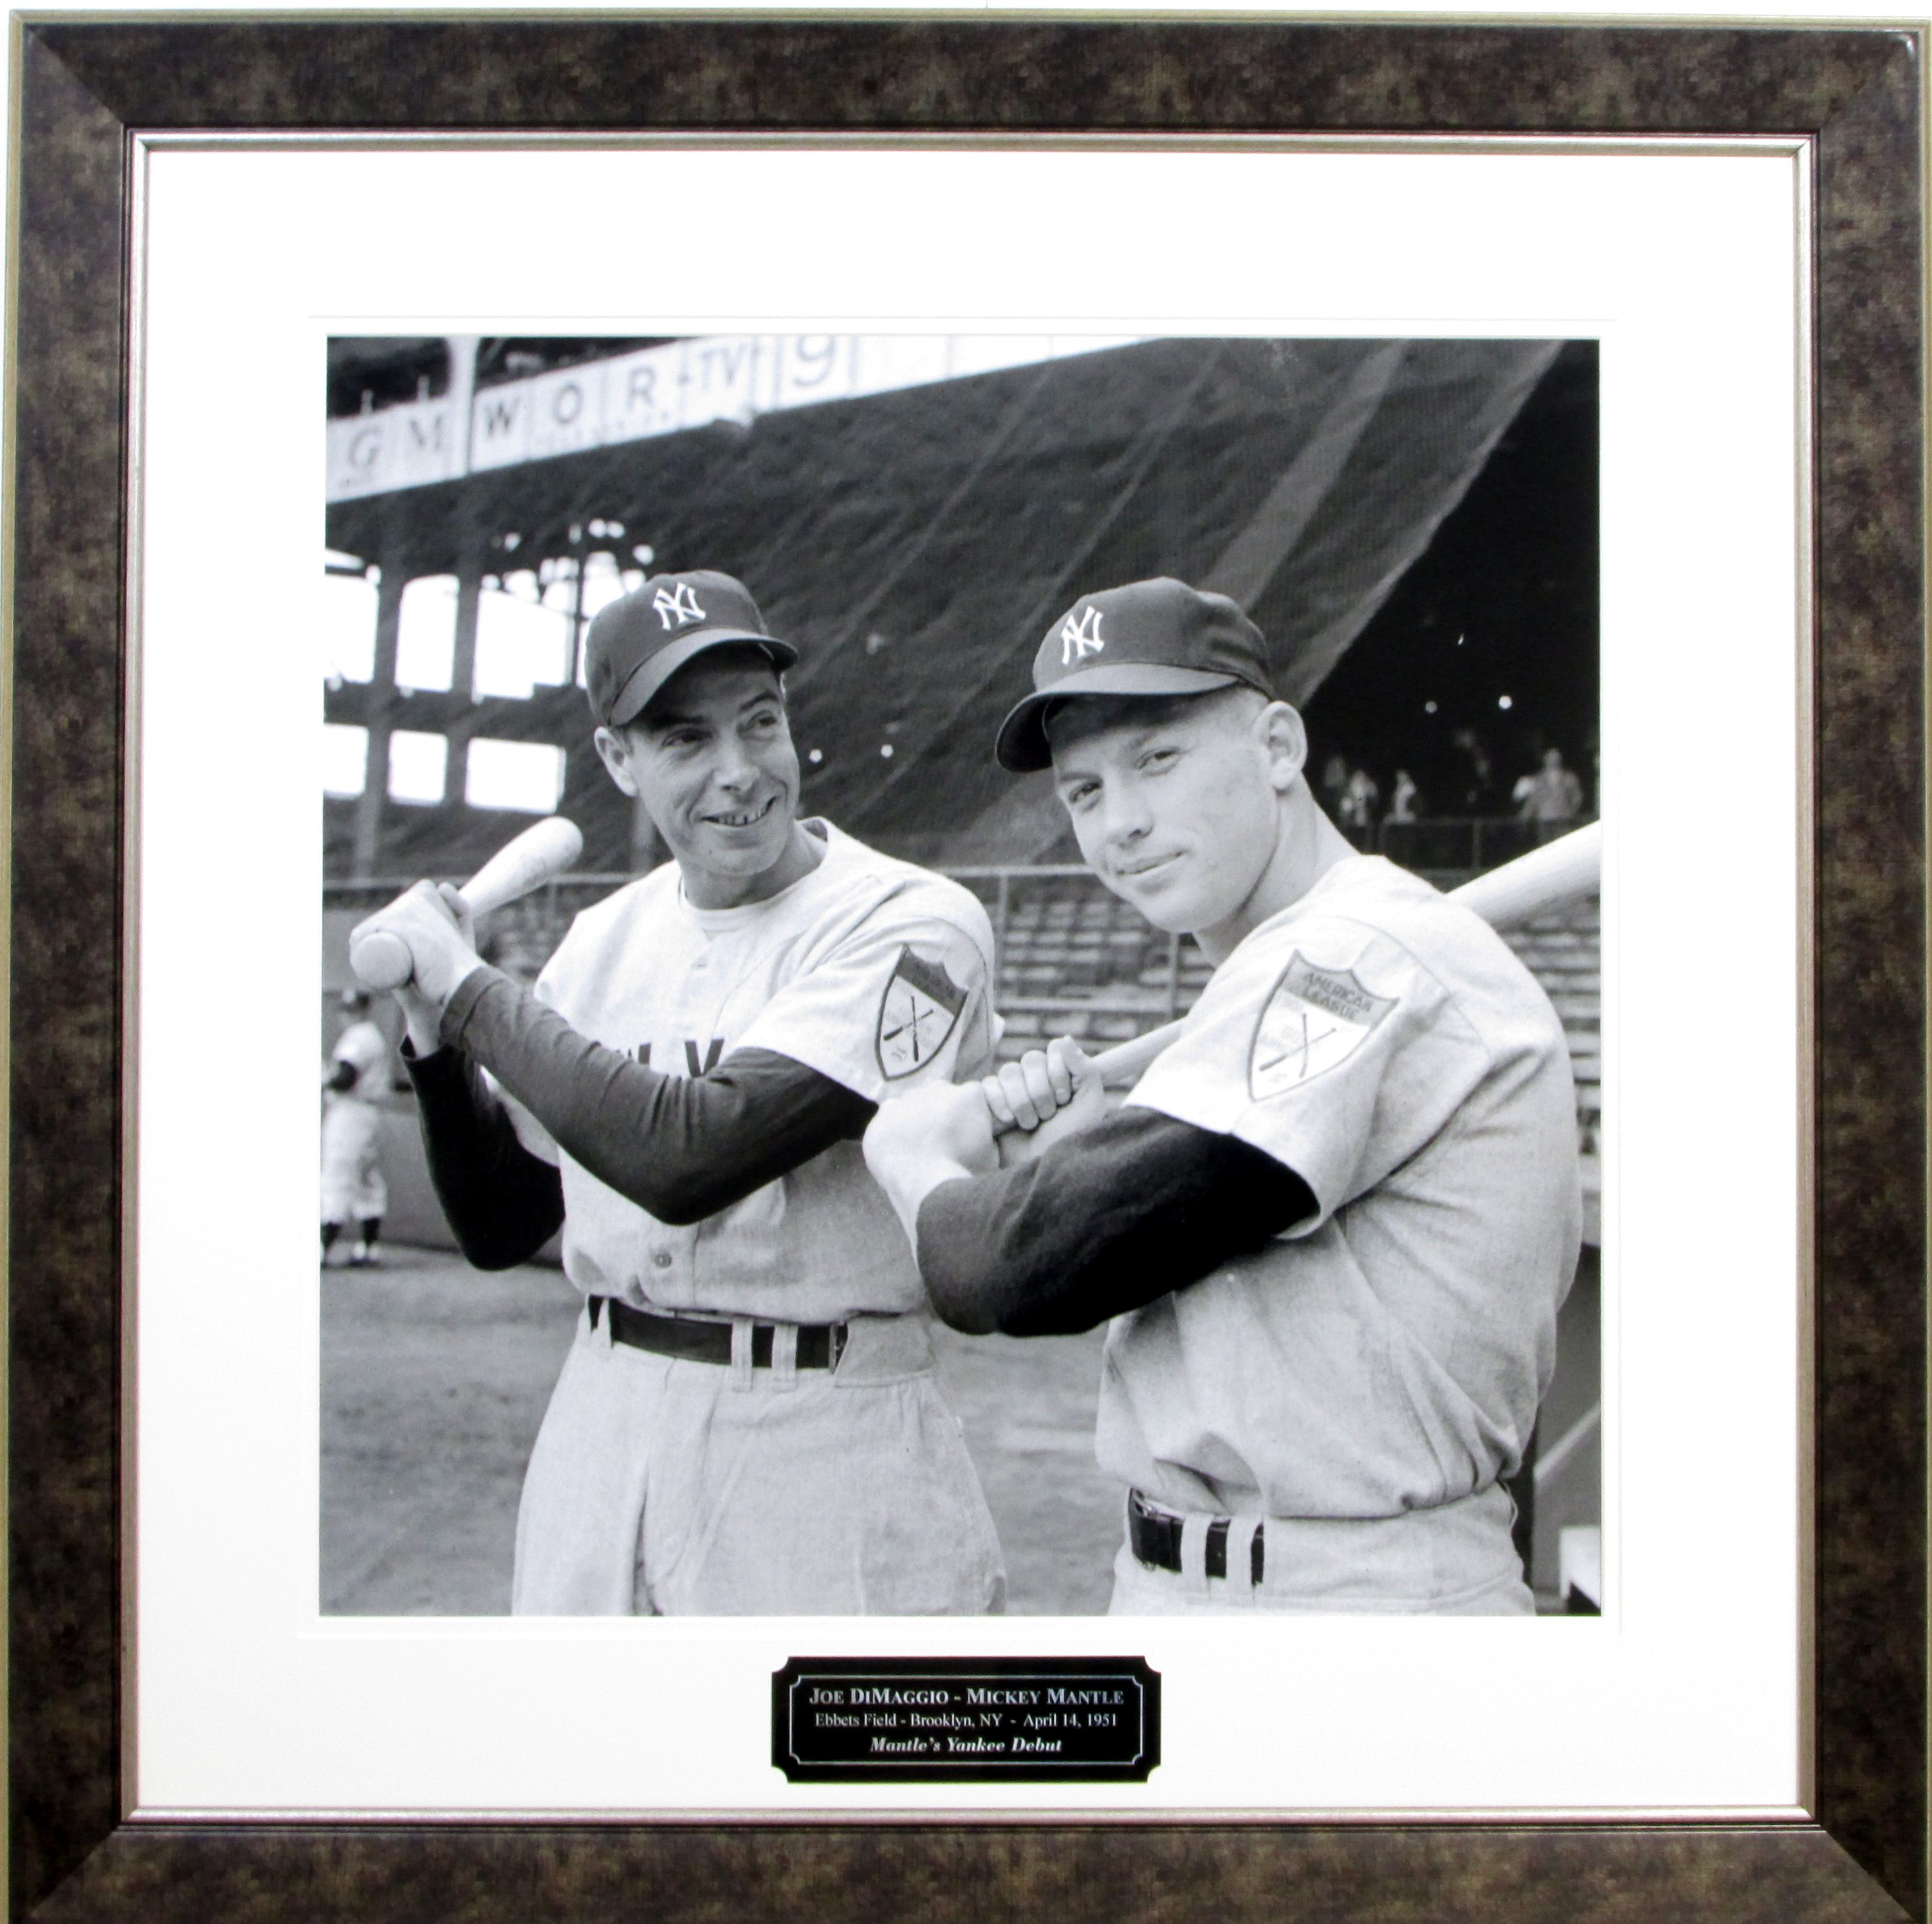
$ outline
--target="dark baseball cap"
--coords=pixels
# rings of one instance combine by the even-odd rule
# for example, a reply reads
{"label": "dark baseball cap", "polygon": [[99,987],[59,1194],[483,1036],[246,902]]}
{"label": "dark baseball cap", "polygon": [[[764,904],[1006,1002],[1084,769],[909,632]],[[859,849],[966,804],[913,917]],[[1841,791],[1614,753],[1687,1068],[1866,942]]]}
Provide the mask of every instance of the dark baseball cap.
{"label": "dark baseball cap", "polygon": [[1052,757],[1043,725],[1054,703],[1078,695],[1182,696],[1244,683],[1275,699],[1265,642],[1259,630],[1232,599],[1197,590],[1172,578],[1160,577],[1085,595],[1048,631],[1036,653],[1032,671],[1035,692],[1015,706],[1000,725],[994,750],[1000,764],[1016,773],[1050,767]]}
{"label": "dark baseball cap", "polygon": [[650,577],[636,590],[603,608],[591,622],[586,640],[586,686],[593,714],[602,725],[620,728],[634,719],[670,678],[699,653],[724,644],[751,643],[761,647],[778,670],[787,669],[798,659],[796,648],[766,634],[763,617],[748,589],[732,577],[714,571],[694,570]]}

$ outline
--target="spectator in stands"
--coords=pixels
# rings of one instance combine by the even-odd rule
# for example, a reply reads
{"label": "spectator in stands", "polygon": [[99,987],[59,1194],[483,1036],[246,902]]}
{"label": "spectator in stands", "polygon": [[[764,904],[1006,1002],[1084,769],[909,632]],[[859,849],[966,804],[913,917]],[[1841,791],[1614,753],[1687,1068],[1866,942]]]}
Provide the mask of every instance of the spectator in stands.
{"label": "spectator in stands", "polygon": [[1331,754],[1325,760],[1321,779],[1320,797],[1324,810],[1332,819],[1340,819],[1342,812],[1344,798],[1349,785],[1350,771],[1346,759],[1339,754]]}
{"label": "spectator in stands", "polygon": [[1391,822],[1409,824],[1417,821],[1420,806],[1420,790],[1406,769],[1398,769],[1395,774],[1390,804],[1385,821]]}
{"label": "spectator in stands", "polygon": [[1357,848],[1366,848],[1371,845],[1377,819],[1377,806],[1379,799],[1379,786],[1366,769],[1358,767],[1350,774],[1340,802],[1340,823],[1349,839]]}
{"label": "spectator in stands", "polygon": [[1465,814],[1478,817],[1488,812],[1493,802],[1492,766],[1482,740],[1473,728],[1466,728],[1456,730],[1451,737],[1452,744],[1466,763],[1462,800]]}
{"label": "spectator in stands", "polygon": [[1560,831],[1580,814],[1584,796],[1579,776],[1564,766],[1560,749],[1553,746],[1545,751],[1539,769],[1519,779],[1512,792],[1519,818],[1536,824],[1540,835],[1548,836]]}

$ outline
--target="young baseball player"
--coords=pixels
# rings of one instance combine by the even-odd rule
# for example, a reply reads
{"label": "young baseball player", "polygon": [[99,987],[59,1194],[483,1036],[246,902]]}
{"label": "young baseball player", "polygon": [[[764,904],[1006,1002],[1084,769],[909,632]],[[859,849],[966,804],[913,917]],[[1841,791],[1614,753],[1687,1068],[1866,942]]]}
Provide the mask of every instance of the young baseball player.
{"label": "young baseball player", "polygon": [[528,1467],[519,1517],[512,1607],[519,1613],[983,1613],[1003,1607],[1004,1574],[993,1527],[956,1417],[935,1380],[926,1295],[891,1208],[864,1168],[858,1137],[889,1093],[982,1068],[994,1043],[990,925],[970,893],[795,814],[800,778],[779,678],[796,651],[772,636],[742,584],[703,571],[658,576],[597,615],[587,637],[587,684],[598,754],[619,789],[641,800],[675,859],[580,915],[530,994],[478,959],[458,896],[422,884],[371,920],[403,935],[415,962],[404,1004],[431,1169],[446,1214],[472,1261],[496,1268],[526,1259],[562,1226],[565,1268],[587,1300]]}
{"label": "young baseball player", "polygon": [[1310,795],[1302,722],[1273,692],[1263,638],[1233,602],[1162,578],[1084,597],[1041,644],[1031,693],[1001,727],[997,755],[1015,771],[1050,767],[1087,861],[1107,886],[1165,929],[1192,932],[1216,968],[1178,1037],[1112,1113],[1079,1052],[1063,1040],[976,1087],[917,1091],[884,1106],[866,1135],[867,1158],[899,1214],[939,1313],[960,1329],[1024,1334],[1083,1330],[1110,1317],[1096,1441],[1099,1461],[1128,1486],[1126,1538],[1115,1564],[1114,1611],[1167,1613],[1239,1606],[1292,1610],[1512,1613],[1530,1610],[1502,1480],[1519,1466],[1553,1361],[1555,1318],[1578,1256],[1580,1220],[1574,1091],[1562,1027],[1540,988],[1492,930],[1422,881],[1352,848]]}

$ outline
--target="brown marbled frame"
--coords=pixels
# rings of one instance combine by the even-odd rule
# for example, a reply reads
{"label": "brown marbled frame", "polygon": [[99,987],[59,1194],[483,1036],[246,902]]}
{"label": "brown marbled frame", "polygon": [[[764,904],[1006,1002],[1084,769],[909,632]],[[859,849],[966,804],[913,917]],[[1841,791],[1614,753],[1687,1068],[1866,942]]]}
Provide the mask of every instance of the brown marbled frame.
{"label": "brown marbled frame", "polygon": [[[1862,1919],[1924,1913],[1926,1847],[1926,1387],[1921,35],[1914,31],[1146,22],[236,20],[18,22],[12,466],[12,952],[10,1088],[10,1895],[14,1911],[55,1918]],[[120,1241],[128,137],[130,129],[604,129],[1766,133],[1815,135],[1816,317],[1816,1824],[183,1826],[122,1823]],[[1744,790],[1768,777],[1737,744]],[[1749,1595],[1712,1594],[1709,1607],[1748,1609]]]}

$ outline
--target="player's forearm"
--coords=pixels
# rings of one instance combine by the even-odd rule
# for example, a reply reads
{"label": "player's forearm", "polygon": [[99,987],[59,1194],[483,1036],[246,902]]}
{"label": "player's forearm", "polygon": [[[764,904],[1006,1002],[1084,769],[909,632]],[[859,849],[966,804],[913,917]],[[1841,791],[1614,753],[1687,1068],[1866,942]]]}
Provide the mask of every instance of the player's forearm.
{"label": "player's forearm", "polygon": [[736,1202],[839,1142],[858,1136],[874,1112],[873,1103],[826,1076],[770,1051],[742,1051],[695,1079],[664,1075],[586,1037],[506,977],[484,968],[463,983],[443,1013],[442,1037],[481,1061],[539,1119],[561,1148],[598,1178],[667,1224],[694,1223]]}
{"label": "player's forearm", "polygon": [[956,1161],[939,1154],[914,1157],[902,1155],[890,1160],[874,1156],[870,1136],[866,1143],[868,1168],[893,1208],[911,1246],[917,1249],[919,1215],[928,1197],[940,1185],[970,1179],[972,1172]]}
{"label": "player's forearm", "polygon": [[918,1265],[938,1314],[951,1325],[973,1334],[1047,1334],[1082,1331],[1196,1281],[1312,1212],[1315,1200],[1300,1178],[1246,1144],[1148,1112],[1127,1110],[1046,1152],[1036,1161],[931,1188],[916,1211]]}
{"label": "player's forearm", "polygon": [[529,1259],[556,1232],[564,1214],[560,1171],[524,1148],[508,1114],[483,1085],[476,1065],[459,1052],[446,1049],[423,1058],[406,1049],[403,1055],[417,1093],[419,1116],[432,1182],[448,1224],[467,1260],[478,1269],[500,1270]]}

